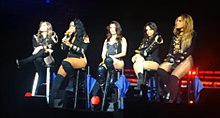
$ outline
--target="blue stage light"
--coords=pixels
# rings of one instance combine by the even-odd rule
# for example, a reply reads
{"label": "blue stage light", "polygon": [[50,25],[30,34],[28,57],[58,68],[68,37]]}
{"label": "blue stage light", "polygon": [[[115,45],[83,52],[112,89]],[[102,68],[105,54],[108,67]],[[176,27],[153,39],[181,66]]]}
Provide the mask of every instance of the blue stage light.
{"label": "blue stage light", "polygon": [[46,5],[47,4],[49,4],[53,1],[51,0],[45,0]]}

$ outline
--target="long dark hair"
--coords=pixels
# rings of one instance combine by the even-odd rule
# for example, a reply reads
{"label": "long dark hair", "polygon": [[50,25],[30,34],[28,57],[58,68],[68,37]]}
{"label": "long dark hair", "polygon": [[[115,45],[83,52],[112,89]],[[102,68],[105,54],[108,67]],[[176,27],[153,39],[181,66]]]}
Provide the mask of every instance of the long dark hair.
{"label": "long dark hair", "polygon": [[86,34],[87,36],[86,30],[85,32],[85,28],[81,20],[77,18],[76,19],[75,17],[74,22],[76,29],[76,40],[84,41],[83,38]]}
{"label": "long dark hair", "polygon": [[153,37],[158,34],[158,30],[157,26],[155,22],[147,22],[144,27],[144,31],[143,29],[144,35],[143,40],[148,40],[149,38],[149,37],[146,32],[146,27],[149,26],[153,31],[154,29],[154,33],[152,37]]}
{"label": "long dark hair", "polygon": [[112,35],[111,36],[110,30],[110,26],[111,24],[115,24],[116,28],[117,38],[116,39],[117,41],[121,41],[123,36],[122,35],[122,30],[121,26],[118,21],[112,20],[114,21],[110,21],[112,22],[106,27],[107,29],[107,41],[109,41]]}
{"label": "long dark hair", "polygon": [[56,34],[53,30],[52,24],[50,22],[46,21],[41,21],[39,25],[39,28],[37,34],[35,35],[36,37],[37,42],[41,42],[39,41],[42,40],[43,37],[41,33],[43,32],[40,31],[40,27],[41,27],[43,23],[46,23],[47,27],[47,34],[46,41],[50,40],[53,35],[55,34],[56,36]]}

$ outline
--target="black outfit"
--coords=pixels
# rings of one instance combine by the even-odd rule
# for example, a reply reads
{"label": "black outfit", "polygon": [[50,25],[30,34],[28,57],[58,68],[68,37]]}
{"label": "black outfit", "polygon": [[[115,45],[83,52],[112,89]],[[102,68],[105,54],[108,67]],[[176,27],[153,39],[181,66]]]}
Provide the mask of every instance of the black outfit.
{"label": "black outfit", "polygon": [[[72,58],[70,57],[79,58],[83,58],[86,51],[88,46],[88,43],[85,43],[83,37],[81,37],[77,38],[77,36],[75,37],[74,38],[72,34],[72,36],[68,37],[73,46],[72,47],[68,47],[64,44],[61,45],[61,49],[64,50],[68,50],[67,58]],[[63,68],[67,74],[68,82],[68,86],[67,84],[66,90],[69,90],[73,92],[73,86],[74,80],[75,70],[70,63],[66,61],[62,61],[61,65],[62,63]],[[63,75],[57,74],[56,78],[54,80],[50,93],[50,104],[53,105],[53,100],[56,96],[57,91],[59,90],[64,79]],[[72,41],[73,39],[74,41],[74,42]]]}
{"label": "black outfit", "polygon": [[[158,63],[159,64],[160,64],[159,51],[160,47],[159,49],[160,44],[164,43],[163,42],[163,39],[161,35],[156,34],[155,36],[154,36],[150,39],[144,38],[138,49],[139,50],[141,55],[144,57],[145,61],[153,61]],[[138,73],[138,80],[137,87],[136,87],[133,89],[139,90],[141,89],[141,85],[145,83],[144,76],[143,78],[143,73]]]}
{"label": "black outfit", "polygon": [[171,44],[169,49],[169,53],[167,55],[167,61],[172,62],[170,63],[175,63],[173,64],[173,68],[174,68],[187,58],[190,55],[194,56],[193,55],[193,53],[195,45],[195,40],[197,36],[197,32],[196,34],[195,30],[192,34],[192,40],[191,44],[185,51],[181,52],[175,52],[175,47],[173,46],[178,45],[180,45],[180,50],[181,48],[181,42],[177,41],[176,36],[173,36],[172,39]]}
{"label": "black outfit", "polygon": [[[117,88],[114,84],[114,83],[116,80],[116,72],[113,63],[113,59],[108,55],[115,55],[121,53],[122,49],[122,46],[120,42],[116,42],[112,44],[109,44],[107,41],[107,53],[106,57],[104,61],[104,65],[105,64],[107,68],[104,67],[103,64],[101,64],[98,66],[97,73],[97,81],[93,89],[92,94],[94,96],[101,96],[102,99],[104,95],[111,99],[105,99],[105,101],[101,101],[106,103],[113,102],[114,104],[114,109],[117,110],[117,103],[116,105],[117,99]],[[104,108],[106,110],[108,105],[105,105]],[[107,78],[107,73],[109,73],[109,78]],[[101,104],[100,104],[96,107],[100,107]],[[117,58],[121,60],[123,58]],[[92,108],[94,107],[92,104]],[[105,80],[109,79],[108,80],[108,81]],[[106,87],[106,92],[105,90]]]}
{"label": "black outfit", "polygon": [[138,49],[139,50],[141,55],[145,58],[146,61],[154,61],[158,63],[160,63],[159,52],[159,47],[162,42],[163,44],[163,37],[162,39],[161,35],[156,35],[150,39],[143,39],[143,40]]}
{"label": "black outfit", "polygon": [[[73,44],[72,48],[67,47],[65,44],[62,44],[61,47],[62,50],[68,50],[67,58],[68,57],[73,57],[78,58],[83,57],[83,53],[85,53],[88,46],[88,43],[85,43],[83,37],[81,38],[77,38],[77,35],[75,38],[76,38],[72,44]],[[69,37],[67,38],[71,40],[70,41],[71,43],[74,37],[73,36],[73,35],[72,35]],[[86,37],[88,36],[83,36]]]}
{"label": "black outfit", "polygon": [[47,57],[49,54],[50,53],[45,50],[45,47],[49,48],[48,47],[49,45],[53,48],[55,44],[56,43],[52,40],[54,39],[46,39],[42,38],[38,40],[37,41],[36,36],[33,36],[32,42],[33,48],[36,48],[42,46],[42,50],[41,48],[37,53],[30,56],[24,59],[20,60],[19,61],[19,66],[21,66],[28,63],[33,61],[36,62],[36,61],[40,63],[42,64],[40,65],[45,65],[44,61],[43,63],[43,58]]}
{"label": "black outfit", "polygon": [[[195,30],[192,34],[192,40],[191,44],[185,51],[181,52],[175,52],[175,50],[176,50],[174,46],[178,44],[181,50],[181,42],[176,40],[178,39],[174,36],[173,35],[170,47],[169,52],[167,55],[167,59],[166,60],[171,63],[173,63],[171,72],[182,62],[190,55],[192,55],[193,58],[193,53],[195,45],[195,41],[197,36],[197,32],[196,34]],[[176,76],[172,75],[171,75],[164,70],[159,68],[158,71],[161,82],[162,82],[161,85],[168,85],[168,87],[164,89],[169,96],[166,97],[166,99],[170,99],[167,101],[171,103],[175,102],[177,94],[178,94],[178,88],[179,88],[178,84],[178,80],[179,80]]]}
{"label": "black outfit", "polygon": [[[46,47],[51,46],[53,48],[56,43],[55,43],[53,39],[49,39],[41,38],[38,40],[37,41],[36,35],[34,35],[32,41],[33,48],[36,48],[41,46],[44,47],[44,48],[40,49],[37,53],[30,56],[24,59],[20,60],[18,60],[18,66],[21,66],[30,62],[34,62],[34,63],[36,70],[37,71],[39,76],[37,88],[46,80],[46,66],[47,66],[44,61],[44,58],[48,56],[49,54],[50,53],[45,50],[45,46]],[[56,37],[57,39],[57,36],[53,36]]]}

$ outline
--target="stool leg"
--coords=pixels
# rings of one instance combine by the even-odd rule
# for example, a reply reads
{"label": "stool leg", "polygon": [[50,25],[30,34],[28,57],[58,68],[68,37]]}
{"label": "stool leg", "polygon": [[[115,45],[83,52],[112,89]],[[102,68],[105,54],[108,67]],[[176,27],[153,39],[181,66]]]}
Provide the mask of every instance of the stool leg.
{"label": "stool leg", "polygon": [[156,71],[155,73],[155,86],[156,96],[155,100],[158,102],[160,101],[159,98],[160,100],[159,93],[159,79]]}
{"label": "stool leg", "polygon": [[48,105],[49,103],[49,97],[50,91],[49,93],[50,87],[50,69],[51,68],[47,67],[46,78],[46,97]]}
{"label": "stool leg", "polygon": [[[89,109],[91,107],[90,98],[90,92],[89,92],[87,87],[88,83],[87,82],[89,81],[86,81],[85,85],[87,96],[87,108]],[[87,76],[90,76],[90,67],[88,65],[87,72]]]}
{"label": "stool leg", "polygon": [[[120,93],[121,95],[119,88],[118,91],[118,107],[120,110],[121,106],[122,99]],[[117,80],[119,80],[120,76],[120,72],[118,70],[117,75]]]}
{"label": "stool leg", "polygon": [[153,71],[149,71],[148,74],[148,95],[149,101],[157,101],[159,97],[158,90],[158,85],[159,87],[158,83],[159,85],[157,78],[157,74],[156,76],[157,73]]}
{"label": "stool leg", "polygon": [[105,86],[103,94],[102,102],[101,111],[105,110],[104,109],[105,102],[107,93],[108,86],[110,78],[110,73],[108,71],[107,76]]}
{"label": "stool leg", "polygon": [[152,91],[151,90],[151,85],[152,87],[151,83],[151,79],[149,77],[148,82],[148,88],[147,86],[148,89],[147,90],[148,100],[151,101],[151,95],[152,97],[151,93]]}
{"label": "stool leg", "polygon": [[35,96],[36,92],[36,90],[38,83],[39,76],[37,72],[35,74],[34,82],[32,88],[32,96]]}
{"label": "stool leg", "polygon": [[156,80],[154,76],[152,79],[153,84],[152,88],[153,86],[152,90],[153,88],[152,92],[153,90],[153,101],[156,101],[157,97],[157,91]]}
{"label": "stool leg", "polygon": [[77,93],[78,95],[78,89],[79,75],[80,71],[78,69],[77,74],[76,81],[75,90],[74,103],[74,109],[76,109],[77,101],[77,95],[78,97]]}

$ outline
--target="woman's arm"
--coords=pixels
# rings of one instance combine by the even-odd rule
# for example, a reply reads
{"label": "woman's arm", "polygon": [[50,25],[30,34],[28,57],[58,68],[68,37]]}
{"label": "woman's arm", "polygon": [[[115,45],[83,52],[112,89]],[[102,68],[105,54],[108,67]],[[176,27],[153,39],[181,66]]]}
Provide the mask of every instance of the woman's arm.
{"label": "woman's arm", "polygon": [[155,50],[159,48],[159,46],[163,43],[163,39],[161,35],[156,35],[151,43],[152,44],[148,44],[148,47],[144,47],[146,48],[140,50],[139,52],[142,56],[146,57],[150,55],[148,54],[152,54]]}
{"label": "woman's arm", "polygon": [[33,49],[32,55],[36,54],[37,53],[42,49],[43,49],[43,46],[38,43],[37,40],[37,36],[35,35],[34,34],[32,40],[32,44],[34,51]]}
{"label": "woman's arm", "polygon": [[70,43],[69,40],[67,40],[63,41],[64,44],[70,48],[68,49],[77,53],[84,54],[87,49],[87,47],[89,42],[89,38],[90,37],[86,36],[82,39],[84,39],[84,41],[74,41],[74,43]]}
{"label": "woman's arm", "polygon": [[103,61],[103,63],[105,59],[107,54],[107,38],[104,42],[102,50],[102,54],[101,55]]}

